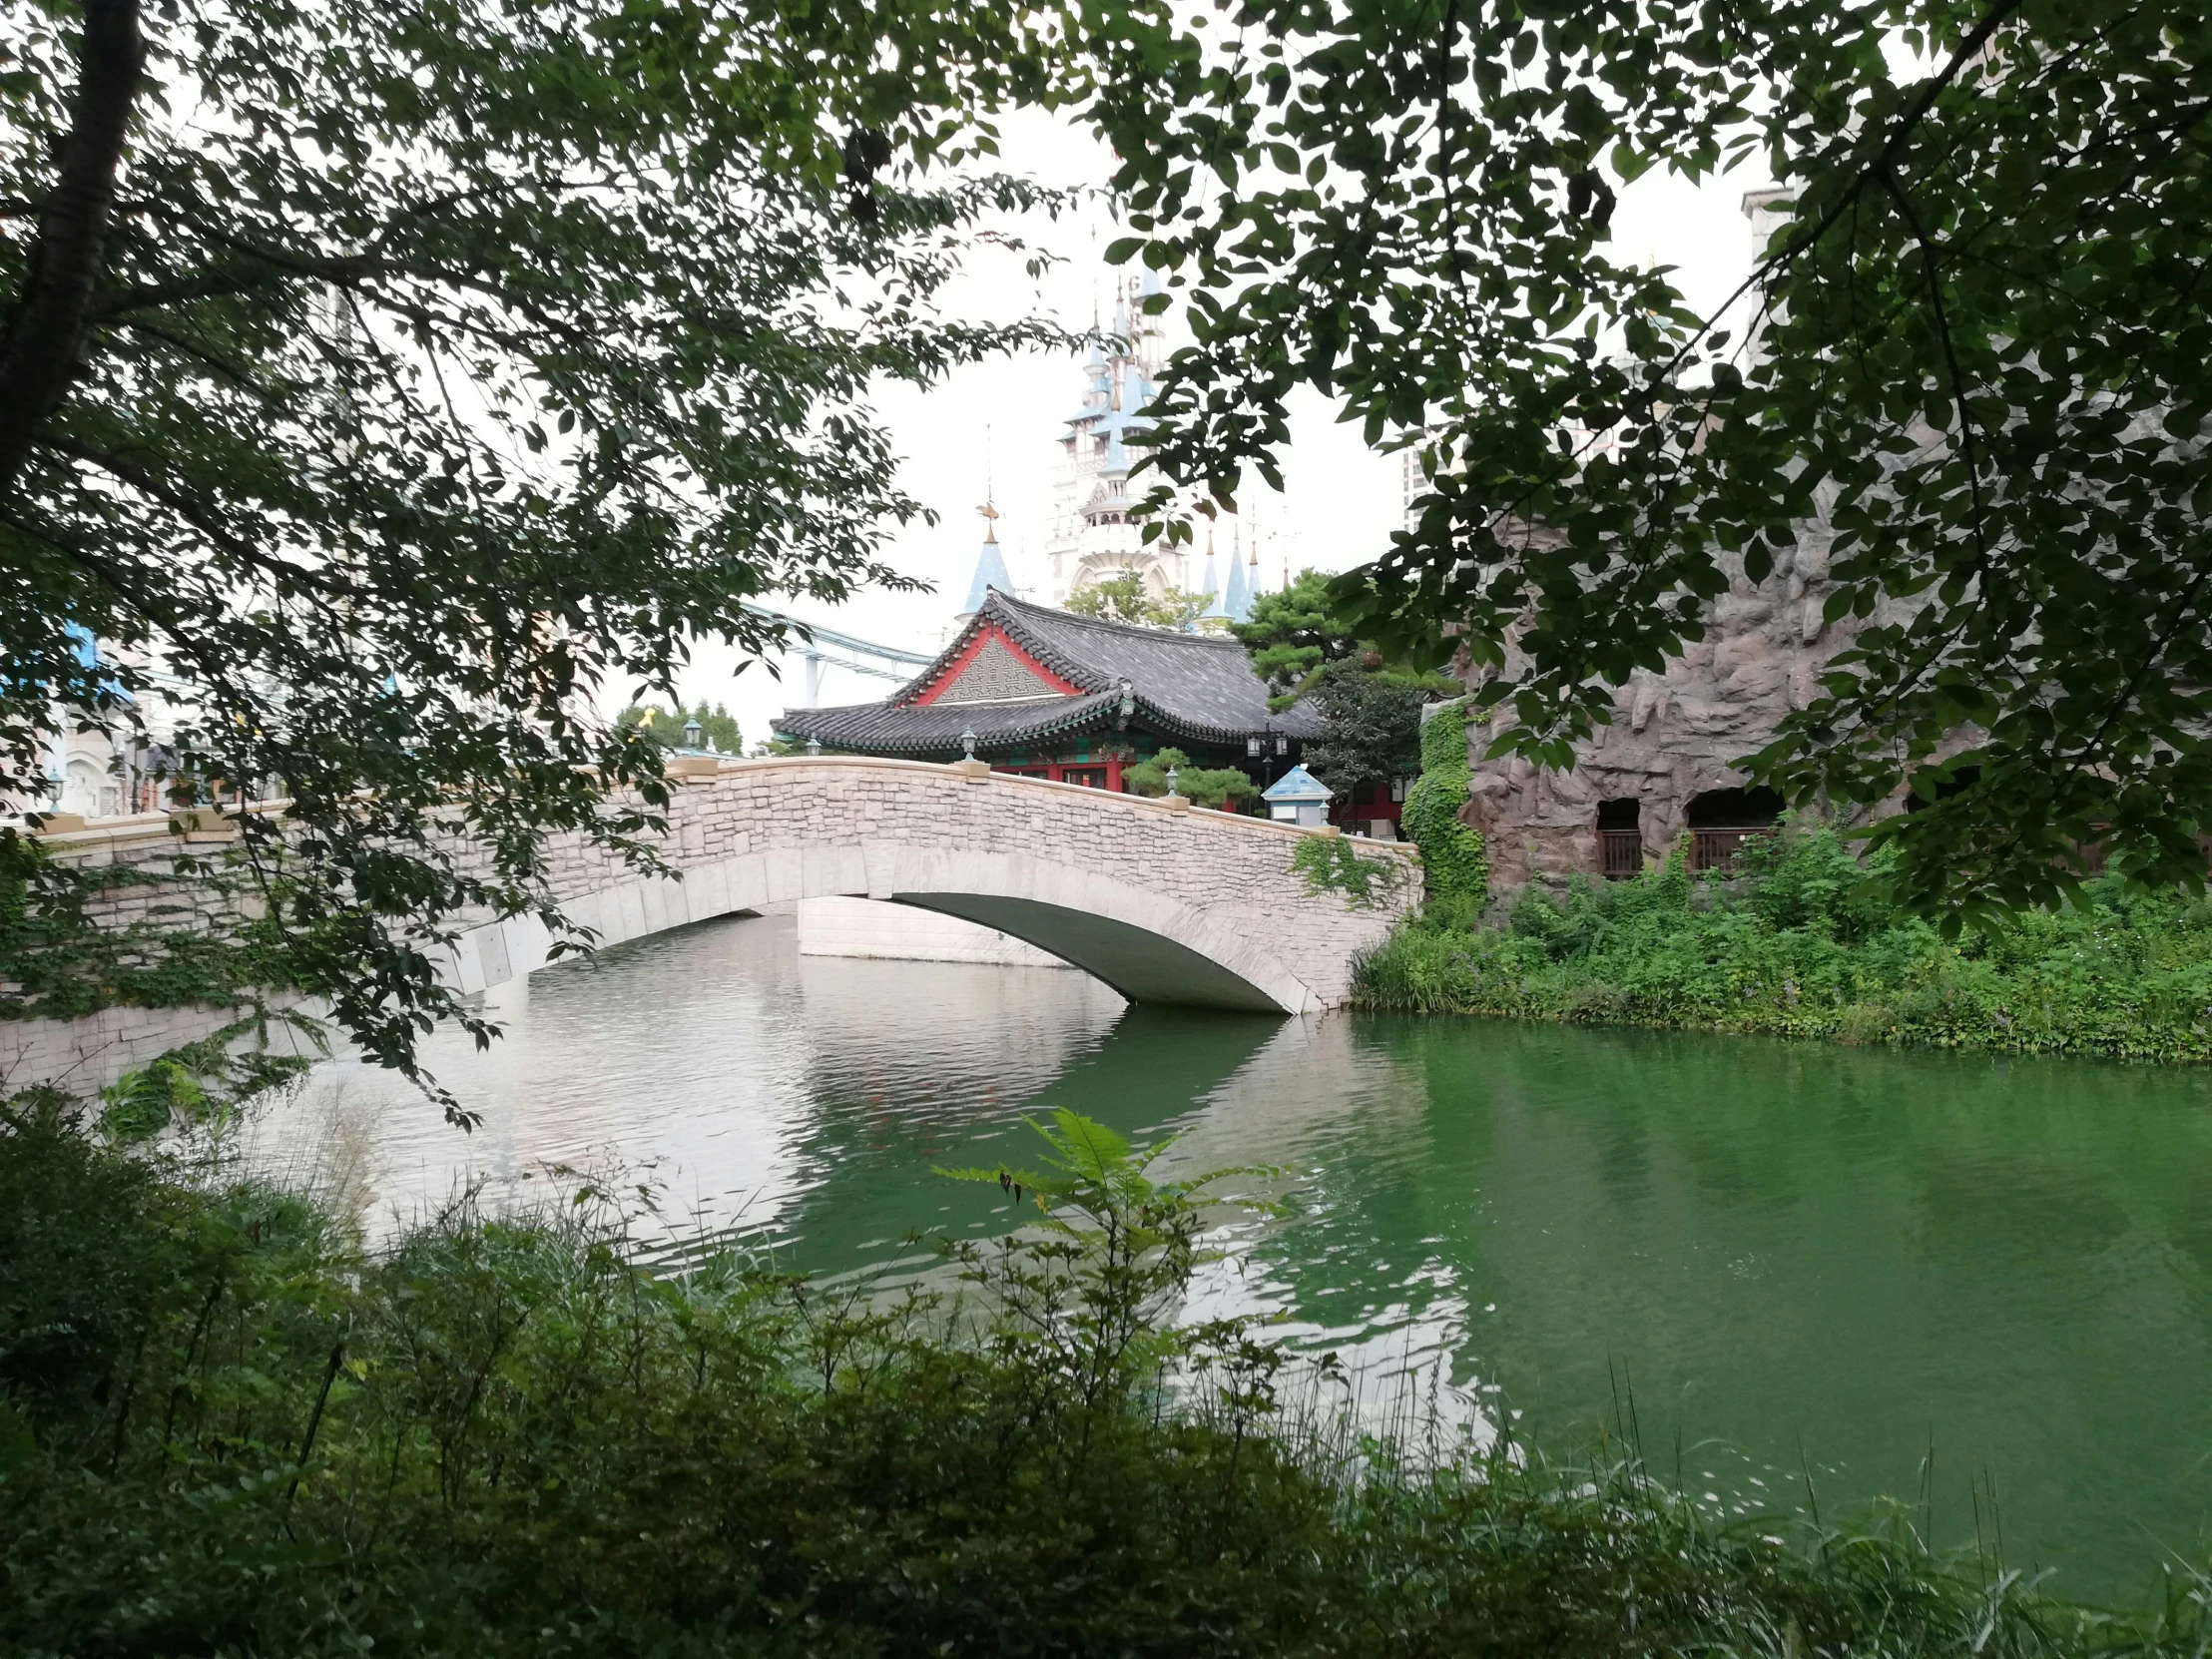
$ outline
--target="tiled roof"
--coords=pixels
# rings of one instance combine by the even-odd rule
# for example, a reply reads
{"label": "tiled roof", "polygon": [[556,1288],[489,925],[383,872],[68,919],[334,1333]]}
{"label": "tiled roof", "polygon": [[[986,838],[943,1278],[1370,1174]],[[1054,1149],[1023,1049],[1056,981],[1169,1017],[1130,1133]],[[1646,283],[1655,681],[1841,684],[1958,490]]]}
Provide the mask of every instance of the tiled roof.
{"label": "tiled roof", "polygon": [[1111,726],[1119,699],[1118,690],[1071,697],[1048,697],[1001,704],[940,704],[917,706],[880,703],[832,708],[788,710],[773,723],[781,735],[798,740],[819,739],[826,747],[881,755],[961,755],[963,730],[974,730],[979,750],[1019,748],[1043,739]]}
{"label": "tiled roof", "polygon": [[[1113,723],[1122,682],[1128,681],[1139,710],[1138,723],[1165,736],[1221,745],[1240,745],[1254,732],[1280,732],[1301,740],[1319,735],[1323,722],[1310,701],[1279,714],[1269,713],[1267,687],[1253,671],[1243,645],[1232,639],[1106,622],[1016,600],[993,588],[978,615],[928,668],[886,703],[834,709],[789,710],[773,724],[788,737],[818,739],[827,746],[889,754],[959,754],[961,730],[972,726],[981,747],[1001,749]],[[975,630],[993,623],[1045,667],[1080,689],[1078,695],[991,705],[914,704],[960,656]]]}

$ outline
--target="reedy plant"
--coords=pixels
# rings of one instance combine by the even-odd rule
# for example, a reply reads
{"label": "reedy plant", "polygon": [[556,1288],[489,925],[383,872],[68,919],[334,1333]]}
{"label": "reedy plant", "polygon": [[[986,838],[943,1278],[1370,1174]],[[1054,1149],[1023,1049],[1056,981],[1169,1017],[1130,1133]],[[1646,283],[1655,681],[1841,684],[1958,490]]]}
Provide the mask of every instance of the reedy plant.
{"label": "reedy plant", "polygon": [[[954,1240],[946,1246],[965,1282],[982,1290],[991,1313],[986,1340],[990,1351],[1018,1363],[1087,1412],[1121,1401],[1182,1366],[1225,1370],[1233,1379],[1222,1398],[1233,1410],[1271,1396],[1249,1384],[1253,1361],[1238,1321],[1180,1327],[1170,1317],[1199,1265],[1218,1256],[1201,1245],[1205,1204],[1226,1202],[1211,1189],[1232,1178],[1267,1178],[1279,1172],[1251,1166],[1215,1170],[1180,1180],[1156,1180],[1151,1171],[1177,1137],[1140,1148],[1098,1122],[1061,1108],[1046,1122],[1025,1119],[1044,1144],[1041,1168],[944,1171],[955,1180],[992,1183],[1036,1208],[1037,1221],[989,1242]],[[1236,1201],[1245,1209],[1269,1208],[1249,1198]]]}

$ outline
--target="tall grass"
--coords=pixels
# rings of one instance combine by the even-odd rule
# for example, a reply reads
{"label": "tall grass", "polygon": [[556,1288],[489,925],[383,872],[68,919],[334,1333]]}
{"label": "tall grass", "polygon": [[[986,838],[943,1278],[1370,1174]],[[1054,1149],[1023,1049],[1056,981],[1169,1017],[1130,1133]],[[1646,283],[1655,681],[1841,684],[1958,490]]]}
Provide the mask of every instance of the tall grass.
{"label": "tall grass", "polygon": [[2201,1651],[2203,1585],[2177,1577],[2171,1606],[2134,1619],[2101,1619],[2046,1601],[1986,1560],[1938,1561],[1906,1528],[1817,1536],[1717,1523],[1625,1463],[1562,1469],[1517,1449],[1420,1459],[1281,1428],[1273,1350],[1240,1327],[1177,1331],[1165,1320],[1197,1257],[1194,1193],[1152,1184],[1140,1159],[1079,1120],[1063,1120],[1045,1176],[1002,1172],[1055,1208],[1021,1237],[964,1253],[965,1297],[841,1298],[725,1255],[654,1271],[603,1200],[499,1218],[462,1201],[373,1255],[339,1222],[294,1195],[101,1145],[52,1111],[16,1105],[0,1129],[0,1650],[53,1655],[1096,1655],[2033,1654]]}
{"label": "tall grass", "polygon": [[1679,851],[1661,868],[1624,883],[1571,879],[1562,893],[1526,890],[1503,927],[1471,928],[1428,917],[1403,927],[1358,966],[1355,998],[1365,1006],[1981,1049],[2192,1061],[2212,1058],[2212,903],[2185,895],[2130,892],[2112,878],[2088,886],[2081,906],[2014,915],[1995,932],[1946,943],[1927,920],[1895,908],[1886,897],[1881,864],[1863,869],[1831,830],[1793,828],[1747,848],[1735,880],[1688,875]]}

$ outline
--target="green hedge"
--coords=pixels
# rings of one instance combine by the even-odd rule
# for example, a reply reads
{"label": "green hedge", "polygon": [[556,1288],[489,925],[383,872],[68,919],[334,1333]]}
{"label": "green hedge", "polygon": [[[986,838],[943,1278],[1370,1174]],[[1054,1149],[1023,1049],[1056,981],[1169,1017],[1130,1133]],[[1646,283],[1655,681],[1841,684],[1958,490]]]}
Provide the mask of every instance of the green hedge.
{"label": "green hedge", "polygon": [[1358,966],[1355,998],[1365,1006],[1996,1050],[2190,1061],[2212,1058],[2212,902],[2180,895],[2130,893],[2114,878],[2088,887],[2084,906],[2013,916],[1994,933],[1946,943],[1927,921],[1893,908],[1884,896],[1883,863],[1864,869],[1831,830],[1791,830],[1746,848],[1732,892],[1715,877],[1690,878],[1679,851],[1660,869],[1617,884],[1573,878],[1562,895],[1524,894],[1505,928],[1471,929],[1434,913],[1404,928]]}

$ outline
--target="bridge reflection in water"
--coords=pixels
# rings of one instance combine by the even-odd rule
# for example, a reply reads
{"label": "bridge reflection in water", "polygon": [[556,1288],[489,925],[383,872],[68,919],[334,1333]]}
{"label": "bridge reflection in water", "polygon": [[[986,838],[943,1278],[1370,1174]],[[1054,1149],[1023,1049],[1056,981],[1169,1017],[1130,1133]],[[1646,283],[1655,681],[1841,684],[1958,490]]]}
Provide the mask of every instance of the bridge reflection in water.
{"label": "bridge reflection in water", "polygon": [[927,1168],[1027,1157],[1017,1116],[1065,1105],[1132,1135],[1146,1137],[1212,1094],[1288,1026],[1279,1016],[1130,1005],[1095,978],[1062,970],[800,956],[789,914],[705,922],[620,946],[501,987],[487,1003],[507,1034],[483,1054],[452,1033],[430,1039],[429,1069],[485,1121],[464,1138],[398,1079],[351,1058],[319,1067],[298,1101],[259,1125],[259,1155],[289,1167],[345,1161],[363,1170],[378,1226],[444,1201],[463,1181],[481,1181],[503,1201],[549,1191],[548,1168],[630,1170],[630,1184],[653,1184],[668,1228],[719,1227],[796,1253],[796,1264],[833,1270],[910,1231],[934,1227],[989,1228],[1003,1194],[927,1178]]}
{"label": "bridge reflection in water", "polygon": [[1887,1051],[1488,1021],[1348,1016],[1279,1020],[1137,1008],[1069,971],[799,957],[788,919],[695,925],[538,975],[511,1044],[480,1058],[451,1042],[432,1056],[487,1123],[468,1139],[380,1074],[330,1066],[308,1098],[262,1123],[263,1156],[281,1165],[351,1151],[371,1169],[383,1206],[420,1207],[474,1168],[502,1195],[548,1191],[532,1167],[660,1158],[664,1213],[680,1227],[695,1207],[808,1270],[883,1263],[916,1226],[983,1235],[1016,1214],[998,1189],[944,1183],[930,1169],[1026,1153],[1020,1114],[1063,1102],[1137,1136],[1187,1127],[1173,1169],[1279,1163],[1293,1219],[1242,1228],[1186,1313],[1281,1312],[1278,1334],[1387,1382],[1410,1373],[1557,1448],[1578,1448],[1633,1395],[1646,1447],[1720,1517],[1802,1504],[1808,1470],[1829,1517],[1890,1493],[1922,1515],[1923,1457],[1936,1453],[1929,1525],[1938,1545],[1967,1541],[1995,1491],[2011,1563],[2058,1566],[2057,1589],[2091,1598],[2141,1595],[2164,1546],[2198,1559],[2212,1530],[2212,1485],[2196,1452],[2212,1435],[2212,1072]]}

